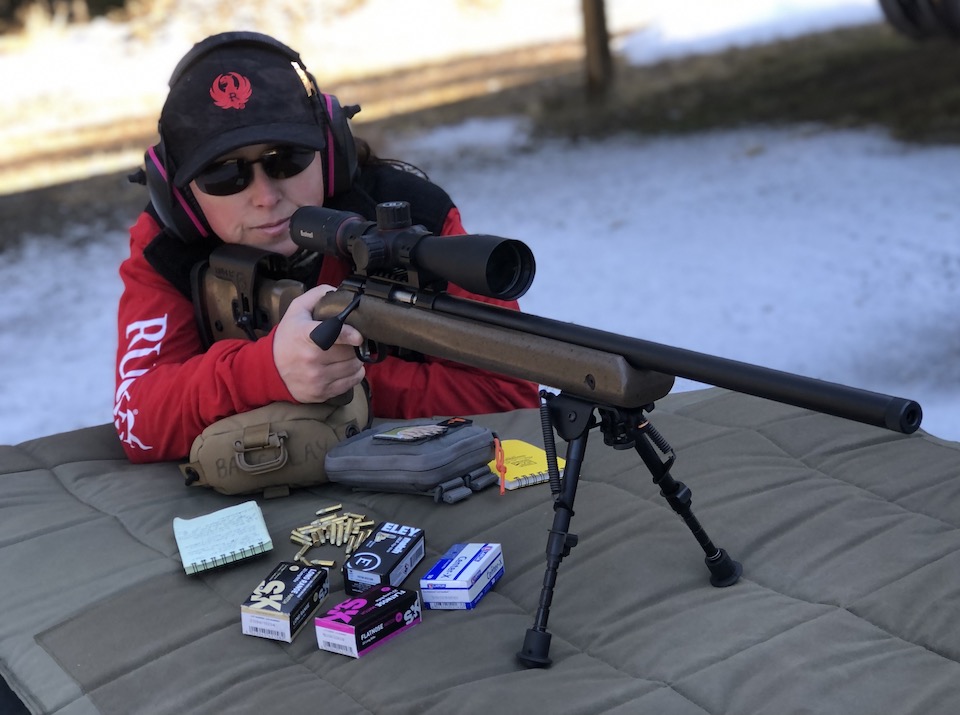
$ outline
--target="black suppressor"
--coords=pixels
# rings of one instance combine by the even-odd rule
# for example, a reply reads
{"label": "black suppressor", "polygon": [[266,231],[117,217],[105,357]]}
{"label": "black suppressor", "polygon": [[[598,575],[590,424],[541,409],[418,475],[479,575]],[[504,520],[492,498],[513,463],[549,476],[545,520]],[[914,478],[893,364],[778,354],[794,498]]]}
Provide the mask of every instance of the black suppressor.
{"label": "black suppressor", "polygon": [[388,277],[399,270],[416,277],[417,287],[444,290],[448,281],[476,294],[503,300],[516,300],[529,290],[535,274],[535,261],[531,250],[521,241],[489,235],[435,236],[419,225],[412,226],[408,202],[396,201],[377,205],[377,222],[368,221],[361,215],[318,206],[301,207],[293,214],[290,224],[291,237],[299,246],[350,261],[359,275]]}

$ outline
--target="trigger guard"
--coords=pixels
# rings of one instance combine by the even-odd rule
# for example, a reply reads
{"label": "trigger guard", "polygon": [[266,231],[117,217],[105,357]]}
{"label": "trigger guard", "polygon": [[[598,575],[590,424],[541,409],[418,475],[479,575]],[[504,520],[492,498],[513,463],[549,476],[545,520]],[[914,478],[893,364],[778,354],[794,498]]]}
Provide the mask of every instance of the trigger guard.
{"label": "trigger guard", "polygon": [[355,348],[355,352],[359,360],[366,364],[375,364],[381,362],[388,356],[386,350],[381,350],[379,344],[374,340],[365,340],[361,346]]}

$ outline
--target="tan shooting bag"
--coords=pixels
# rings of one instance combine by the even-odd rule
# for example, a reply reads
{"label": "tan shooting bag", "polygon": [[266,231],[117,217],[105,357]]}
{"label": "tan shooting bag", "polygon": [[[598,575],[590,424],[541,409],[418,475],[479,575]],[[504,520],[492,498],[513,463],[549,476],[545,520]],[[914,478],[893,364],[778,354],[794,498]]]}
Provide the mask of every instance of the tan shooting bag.
{"label": "tan shooting bag", "polygon": [[341,441],[360,433],[369,423],[369,403],[366,390],[359,384],[351,393],[321,404],[298,404],[279,402],[222,419],[206,428],[195,440],[191,449],[189,463],[179,465],[188,486],[205,486],[227,495],[263,493],[266,498],[288,495],[290,488],[312,486],[328,482],[324,461],[327,451]]}

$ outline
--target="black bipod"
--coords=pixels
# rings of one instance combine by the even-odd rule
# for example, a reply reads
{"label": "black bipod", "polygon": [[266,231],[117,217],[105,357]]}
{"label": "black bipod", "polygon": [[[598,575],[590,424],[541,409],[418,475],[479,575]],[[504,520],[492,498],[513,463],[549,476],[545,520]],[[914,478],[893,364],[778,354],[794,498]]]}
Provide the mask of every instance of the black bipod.
{"label": "black bipod", "polygon": [[[578,542],[578,536],[569,532],[575,497],[590,430],[599,426],[604,437],[605,444],[616,449],[635,449],[653,476],[653,480],[670,506],[684,521],[704,551],[706,564],[711,574],[710,583],[716,587],[729,586],[737,582],[742,574],[742,565],[714,545],[691,510],[692,495],[690,489],[669,474],[677,456],[670,446],[645,415],[653,406],[628,410],[595,404],[561,393],[547,396],[545,405],[550,421],[544,420],[544,437],[548,460],[552,460],[551,473],[556,470],[556,453],[552,448],[551,426],[567,443],[566,462],[558,490],[554,491],[554,519],[548,538],[546,553],[547,563],[538,607],[533,626],[526,631],[523,646],[516,656],[527,667],[548,667],[552,662],[548,655],[552,636],[546,629],[560,562]],[[600,415],[600,420],[596,420],[595,409]]]}

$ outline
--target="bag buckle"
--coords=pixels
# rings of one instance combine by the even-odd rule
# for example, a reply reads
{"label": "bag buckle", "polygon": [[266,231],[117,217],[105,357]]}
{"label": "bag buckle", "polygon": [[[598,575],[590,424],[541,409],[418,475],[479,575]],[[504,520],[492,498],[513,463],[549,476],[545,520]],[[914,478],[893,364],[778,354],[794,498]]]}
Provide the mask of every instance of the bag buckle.
{"label": "bag buckle", "polygon": [[[285,444],[289,435],[284,431],[271,432],[269,423],[261,425],[248,427],[243,430],[242,439],[235,441],[234,448],[236,452],[235,459],[237,466],[242,470],[250,474],[260,474],[278,469],[285,465],[288,460],[288,451]],[[261,452],[265,450],[278,450],[274,458],[252,463],[248,460],[248,453]]]}

